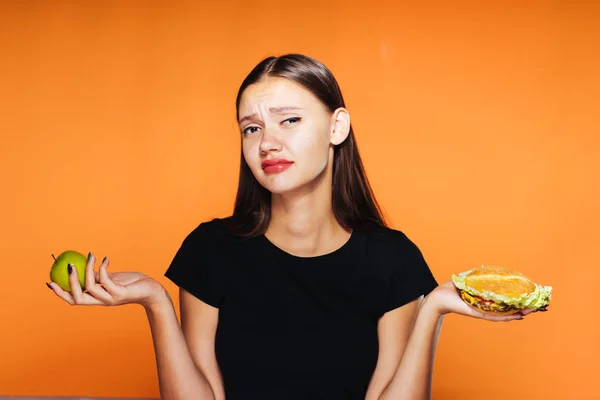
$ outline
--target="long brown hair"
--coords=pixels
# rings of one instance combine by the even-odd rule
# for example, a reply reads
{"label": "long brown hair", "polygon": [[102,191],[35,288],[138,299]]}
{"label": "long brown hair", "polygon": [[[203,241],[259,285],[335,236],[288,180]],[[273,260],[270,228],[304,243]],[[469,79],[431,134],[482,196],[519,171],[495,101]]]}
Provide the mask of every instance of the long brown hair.
{"label": "long brown hair", "polygon": [[[334,148],[332,202],[333,211],[337,220],[345,229],[358,230],[376,225],[387,226],[379,205],[376,200],[362,164],[352,126],[350,126],[349,136],[343,142]],[[266,58],[253,68],[241,84],[236,99],[236,118],[239,119],[239,105],[242,94],[248,86],[268,77],[277,77],[289,79],[303,86],[314,95],[332,112],[341,107],[345,107],[343,96],[336,80],[330,70],[319,61],[300,54],[288,54],[283,56]],[[257,181],[246,162],[241,151],[238,189],[233,214],[229,219],[228,224],[233,233],[239,236],[250,237],[262,234],[266,231],[271,218],[271,193]]]}

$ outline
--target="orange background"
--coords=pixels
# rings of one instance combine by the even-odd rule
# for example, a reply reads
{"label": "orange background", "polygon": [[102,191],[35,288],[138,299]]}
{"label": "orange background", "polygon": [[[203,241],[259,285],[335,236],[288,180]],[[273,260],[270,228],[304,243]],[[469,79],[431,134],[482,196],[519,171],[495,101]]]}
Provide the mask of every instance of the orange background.
{"label": "orange background", "polygon": [[587,399],[600,397],[597,380],[600,330],[595,303],[600,286],[599,257],[600,190],[599,79],[600,8],[592,3],[559,1],[477,3],[379,2],[357,5],[342,1],[283,2],[279,1],[227,2],[90,2],[83,6],[61,2],[3,2],[0,14],[1,228],[2,276],[0,280],[0,395],[159,396],[153,350],[145,314],[141,307],[70,307],[45,287],[53,254],[69,248],[111,258],[111,270],[139,270],[159,279],[175,297],[177,288],[161,276],[184,238],[201,221],[230,213],[236,189],[239,145],[234,106],[236,90],[247,72],[266,55],[299,52],[318,58],[331,68],[343,88],[370,180],[394,227],[403,230],[420,246],[440,283],[454,273],[487,263],[517,268],[538,282],[555,287],[550,312],[533,315],[520,322],[497,324],[451,315],[445,319],[434,370],[434,398]]}

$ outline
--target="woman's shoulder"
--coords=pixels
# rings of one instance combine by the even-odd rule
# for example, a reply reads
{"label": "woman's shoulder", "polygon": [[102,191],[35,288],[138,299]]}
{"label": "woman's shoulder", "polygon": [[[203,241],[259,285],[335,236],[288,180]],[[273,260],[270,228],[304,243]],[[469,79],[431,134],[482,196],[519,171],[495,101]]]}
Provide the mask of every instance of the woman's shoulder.
{"label": "woman's shoulder", "polygon": [[386,226],[377,226],[361,232],[366,238],[367,256],[374,261],[378,260],[387,265],[391,260],[395,260],[401,263],[424,259],[420,248],[410,236],[402,229]]}
{"label": "woman's shoulder", "polygon": [[223,260],[234,248],[235,237],[229,233],[226,222],[228,217],[214,217],[196,223],[194,227],[184,235],[180,242],[180,246],[177,252],[177,258],[194,259],[201,258],[206,259]]}
{"label": "woman's shoulder", "polygon": [[379,225],[370,227],[367,229],[362,230],[369,242],[376,244],[393,248],[410,246],[409,247],[415,246],[414,242],[409,237],[403,230],[402,230],[388,226]]}
{"label": "woman's shoulder", "polygon": [[385,293],[386,301],[383,307],[383,313],[397,308],[417,298],[422,295],[426,295],[438,285],[433,273],[420,249],[404,230],[396,228],[381,226],[367,232],[368,251],[367,255],[369,263],[378,274],[383,278],[387,288]]}
{"label": "woman's shoulder", "polygon": [[188,234],[188,238],[220,238],[224,239],[232,236],[227,228],[227,223],[231,217],[214,217],[212,218],[203,220],[198,223]]}

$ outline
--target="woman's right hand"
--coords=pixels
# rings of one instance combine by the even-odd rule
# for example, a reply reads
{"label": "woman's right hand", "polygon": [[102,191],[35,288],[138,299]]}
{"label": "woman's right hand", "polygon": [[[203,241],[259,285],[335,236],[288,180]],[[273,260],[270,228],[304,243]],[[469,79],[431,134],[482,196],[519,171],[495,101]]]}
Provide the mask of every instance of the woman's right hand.
{"label": "woman's right hand", "polygon": [[168,296],[166,291],[160,283],[144,274],[139,272],[123,272],[107,273],[109,260],[105,257],[96,273],[94,269],[95,255],[90,255],[85,270],[85,291],[82,291],[78,278],[77,268],[71,267],[69,277],[71,293],[62,289],[54,282],[47,283],[57,296],[72,305],[92,305],[115,306],[127,304],[140,304],[145,307],[149,307]]}

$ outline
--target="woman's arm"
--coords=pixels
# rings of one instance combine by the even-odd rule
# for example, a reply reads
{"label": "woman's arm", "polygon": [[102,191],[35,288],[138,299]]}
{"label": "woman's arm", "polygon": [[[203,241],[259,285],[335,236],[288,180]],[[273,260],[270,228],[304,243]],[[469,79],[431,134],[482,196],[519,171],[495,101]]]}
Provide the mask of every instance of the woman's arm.
{"label": "woman's arm", "polygon": [[413,330],[410,335],[399,365],[391,381],[377,400],[427,400],[431,398],[432,374],[434,357],[444,315],[450,312],[475,318],[499,322],[504,322],[521,319],[532,311],[528,309],[524,310],[520,313],[506,316],[494,316],[483,313],[467,305],[458,295],[451,280],[438,287],[428,294],[420,305]]}
{"label": "woman's arm", "polygon": [[397,370],[401,360],[409,338],[413,328],[420,304],[423,299],[423,295],[421,297],[411,302],[384,314],[378,321],[378,334],[379,352],[376,367],[371,378],[366,395],[364,400],[378,400],[383,392],[394,376]]}
{"label": "woman's arm", "polygon": [[431,399],[431,379],[433,368],[433,362],[437,343],[442,323],[443,317],[432,305],[430,299],[426,297],[420,305],[414,327],[410,335],[400,363],[394,376],[379,398],[379,400],[418,400]]}
{"label": "woman's arm", "polygon": [[218,323],[219,309],[212,306],[200,300],[185,290],[180,288],[181,327],[190,352],[195,363],[206,378],[210,384],[214,396],[214,400],[225,400],[225,394],[221,372],[217,362],[215,350],[215,339]]}
{"label": "woman's arm", "polygon": [[[86,305],[113,306],[129,304],[141,304],[146,311],[152,336],[158,372],[161,400],[216,400],[208,381],[195,364],[178,321],[170,296],[163,286],[155,280],[140,272],[124,272],[108,273],[109,260],[105,257],[102,261],[98,272],[94,271],[95,256],[89,253],[85,273],[86,289],[84,293],[79,283],[78,270],[69,264],[68,272],[71,292],[67,292],[53,282],[45,284],[59,297],[70,305]],[[197,308],[198,315],[194,318],[205,326],[213,326],[218,317],[218,313],[212,310],[206,311]]]}
{"label": "woman's arm", "polygon": [[166,292],[160,299],[145,307],[149,322],[155,351],[161,399],[166,400],[214,400],[215,396],[208,381],[196,365],[191,354],[178,321],[170,296]]}

